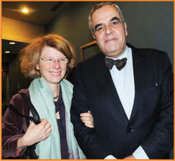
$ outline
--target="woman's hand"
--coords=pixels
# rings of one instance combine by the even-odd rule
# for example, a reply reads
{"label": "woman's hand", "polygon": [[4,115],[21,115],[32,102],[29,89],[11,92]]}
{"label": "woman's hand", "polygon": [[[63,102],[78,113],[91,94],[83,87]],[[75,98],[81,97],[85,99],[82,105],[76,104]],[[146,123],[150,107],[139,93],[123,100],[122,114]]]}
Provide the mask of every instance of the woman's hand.
{"label": "woman's hand", "polygon": [[82,113],[80,114],[80,118],[85,125],[90,128],[94,128],[93,119],[93,118],[90,111],[86,112],[88,113]]}
{"label": "woman's hand", "polygon": [[37,125],[35,125],[32,121],[30,124],[25,134],[19,139],[18,138],[17,146],[17,150],[20,149],[25,148],[23,147],[29,146],[46,139],[50,134],[51,132],[51,124],[45,119],[41,119],[41,123]]}

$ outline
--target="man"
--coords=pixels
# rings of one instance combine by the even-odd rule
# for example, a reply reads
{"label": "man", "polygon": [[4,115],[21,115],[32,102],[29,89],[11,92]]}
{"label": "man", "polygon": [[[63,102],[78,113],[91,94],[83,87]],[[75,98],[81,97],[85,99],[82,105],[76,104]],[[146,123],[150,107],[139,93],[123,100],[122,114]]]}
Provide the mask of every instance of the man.
{"label": "man", "polygon": [[[71,115],[74,126],[75,135],[80,146],[87,158],[98,159],[108,158],[143,159],[153,159],[166,158],[173,144],[173,79],[172,68],[166,53],[152,49],[138,49],[129,44],[126,44],[127,26],[121,11],[117,5],[106,3],[102,3],[95,6],[92,10],[89,16],[89,23],[93,36],[96,40],[99,47],[102,53],[96,55],[83,63],[78,64],[75,76],[73,97]],[[91,111],[94,121],[94,128],[89,128],[85,127],[80,118],[80,113],[90,111]],[[116,59],[123,59],[119,62],[115,62]]]}

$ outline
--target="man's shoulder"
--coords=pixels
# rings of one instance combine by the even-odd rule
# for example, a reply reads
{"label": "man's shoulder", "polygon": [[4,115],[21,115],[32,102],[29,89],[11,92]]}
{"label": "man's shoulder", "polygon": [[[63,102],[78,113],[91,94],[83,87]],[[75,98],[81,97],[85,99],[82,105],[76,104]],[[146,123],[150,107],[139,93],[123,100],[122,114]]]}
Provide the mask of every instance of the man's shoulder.
{"label": "man's shoulder", "polygon": [[158,49],[152,48],[138,48],[128,43],[127,42],[127,46],[131,48],[133,53],[136,54],[140,54],[144,56],[154,56],[159,55],[160,57],[160,53],[162,55],[166,55],[166,52],[162,51]]}
{"label": "man's shoulder", "polygon": [[169,58],[167,53],[163,51],[157,49],[151,48],[138,48],[134,47],[131,45],[129,46],[127,47],[129,47],[133,50],[132,51],[134,62],[137,62],[135,61],[141,60],[147,64],[152,64],[156,65],[160,67],[160,66],[164,66],[162,65],[166,63],[164,62],[169,62]]}
{"label": "man's shoulder", "polygon": [[91,57],[86,60],[83,61],[78,64],[78,66],[85,66],[90,65],[94,65],[94,63],[96,63],[104,59],[104,54],[102,54],[101,52]]}

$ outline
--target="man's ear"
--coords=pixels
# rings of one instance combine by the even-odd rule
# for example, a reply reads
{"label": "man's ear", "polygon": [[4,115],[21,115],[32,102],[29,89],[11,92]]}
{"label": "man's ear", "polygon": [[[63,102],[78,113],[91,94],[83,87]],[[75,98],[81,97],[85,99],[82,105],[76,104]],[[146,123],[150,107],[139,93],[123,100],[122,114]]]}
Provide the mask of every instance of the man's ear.
{"label": "man's ear", "polygon": [[96,38],[96,37],[94,33],[92,35],[95,40]]}
{"label": "man's ear", "polygon": [[128,35],[127,26],[126,22],[124,22],[124,24],[125,36],[127,36]]}

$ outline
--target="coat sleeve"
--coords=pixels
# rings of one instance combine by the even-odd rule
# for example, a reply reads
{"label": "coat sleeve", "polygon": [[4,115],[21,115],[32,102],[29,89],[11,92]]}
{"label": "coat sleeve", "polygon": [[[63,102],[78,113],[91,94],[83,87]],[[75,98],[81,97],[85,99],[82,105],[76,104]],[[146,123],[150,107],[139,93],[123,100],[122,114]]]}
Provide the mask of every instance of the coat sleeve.
{"label": "coat sleeve", "polygon": [[[11,110],[8,107],[2,119],[2,157],[5,158],[13,157],[13,158],[17,157],[23,154],[25,152],[26,148],[23,149],[18,156],[17,155],[17,143],[18,139],[22,137],[24,134],[24,126],[26,126],[25,122],[26,122],[25,118],[23,118],[15,113]],[[18,100],[21,100],[19,94],[17,94],[13,96],[10,102],[21,114],[24,114],[24,112],[21,107],[23,106],[20,106],[24,103]]]}
{"label": "coat sleeve", "polygon": [[108,155],[106,151],[100,143],[100,142],[98,139],[95,128],[89,128],[84,125],[80,119],[80,114],[88,111],[90,108],[88,105],[88,104],[85,91],[82,83],[80,74],[79,70],[79,66],[77,66],[77,68],[75,72],[73,81],[74,83],[73,97],[71,111],[71,120],[74,126],[74,133],[80,147],[88,159],[103,159]]}
{"label": "coat sleeve", "polygon": [[172,67],[168,57],[167,54],[163,53],[165,54],[160,55],[162,59],[158,59],[162,61],[158,63],[162,65],[158,67],[161,68],[160,80],[162,80],[161,85],[160,83],[161,89],[161,102],[159,118],[158,119],[153,130],[147,139],[141,145],[146,153],[150,159],[155,159],[164,158],[170,151],[173,145],[173,112],[173,78]]}

